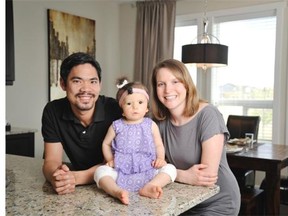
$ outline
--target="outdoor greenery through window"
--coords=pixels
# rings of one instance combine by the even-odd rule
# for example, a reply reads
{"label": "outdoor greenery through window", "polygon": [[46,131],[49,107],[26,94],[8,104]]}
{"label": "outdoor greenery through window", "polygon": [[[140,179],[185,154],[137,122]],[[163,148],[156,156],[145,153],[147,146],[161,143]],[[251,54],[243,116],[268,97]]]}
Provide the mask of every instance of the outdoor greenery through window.
{"label": "outdoor greenery through window", "polygon": [[229,49],[229,67],[212,70],[212,101],[219,109],[227,120],[228,114],[245,115],[256,115],[261,117],[258,136],[259,140],[272,140],[272,108],[274,89],[274,76],[276,28],[276,16],[265,17],[216,23],[214,26],[215,32],[221,39],[221,43],[228,45]]}
{"label": "outdoor greenery through window", "polygon": [[[276,31],[276,17],[272,11],[264,15],[254,14],[246,16],[244,15],[238,17],[234,16],[213,17],[214,23],[212,26],[213,34],[219,39],[221,44],[229,46],[228,57],[228,66],[221,68],[213,68],[211,71],[211,86],[209,98],[211,103],[217,106],[226,122],[229,114],[240,115],[259,116],[261,118],[258,135],[258,140],[271,141],[272,137],[273,106],[274,84],[275,56]],[[192,36],[188,33],[188,25],[185,29],[182,25],[181,27],[175,27],[175,41],[174,58],[181,60],[181,53],[178,54],[181,49],[182,45],[191,43]],[[191,73],[193,79],[196,84],[196,76]],[[189,26],[196,31],[196,26]],[[204,73],[200,68],[197,73]],[[189,35],[190,42],[185,38]]]}

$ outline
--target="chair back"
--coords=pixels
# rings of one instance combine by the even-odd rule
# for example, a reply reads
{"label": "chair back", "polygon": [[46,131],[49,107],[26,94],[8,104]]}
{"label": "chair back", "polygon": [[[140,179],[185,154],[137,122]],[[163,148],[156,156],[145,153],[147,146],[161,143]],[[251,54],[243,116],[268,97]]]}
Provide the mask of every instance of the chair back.
{"label": "chair back", "polygon": [[229,115],[227,121],[227,128],[230,134],[230,139],[237,138],[245,138],[245,133],[254,133],[254,138],[257,142],[258,140],[258,132],[260,120],[260,116],[245,116],[233,115]]}

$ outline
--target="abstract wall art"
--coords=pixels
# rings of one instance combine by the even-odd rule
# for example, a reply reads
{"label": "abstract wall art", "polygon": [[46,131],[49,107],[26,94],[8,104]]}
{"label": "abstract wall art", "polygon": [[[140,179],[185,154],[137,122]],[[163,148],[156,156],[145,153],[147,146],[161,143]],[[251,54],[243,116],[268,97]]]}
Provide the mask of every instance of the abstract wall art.
{"label": "abstract wall art", "polygon": [[96,29],[96,24],[95,20],[73,15],[66,13],[50,9],[48,9],[48,30],[49,72],[49,101],[63,97],[67,94],[61,89],[60,82],[60,67],[63,60],[69,55],[76,52],[83,52],[87,53],[91,55],[95,58],[96,48],[96,41],[95,37]]}

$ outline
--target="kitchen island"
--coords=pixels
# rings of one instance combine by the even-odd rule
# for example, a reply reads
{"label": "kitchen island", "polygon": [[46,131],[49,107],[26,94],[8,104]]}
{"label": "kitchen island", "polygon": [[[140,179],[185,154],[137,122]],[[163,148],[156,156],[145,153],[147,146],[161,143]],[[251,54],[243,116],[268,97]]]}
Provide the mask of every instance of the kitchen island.
{"label": "kitchen island", "polygon": [[42,159],[11,155],[6,154],[6,215],[97,215],[172,215],[178,215],[209,198],[213,196],[219,192],[219,187],[204,187],[194,186],[176,183],[171,183],[163,189],[163,196],[159,199],[151,199],[139,196],[137,193],[130,193],[130,204],[127,206],[122,204],[117,200],[97,188],[96,184],[81,186],[77,186],[74,193],[63,195],[58,195],[54,192],[52,187],[45,179],[42,173]]}

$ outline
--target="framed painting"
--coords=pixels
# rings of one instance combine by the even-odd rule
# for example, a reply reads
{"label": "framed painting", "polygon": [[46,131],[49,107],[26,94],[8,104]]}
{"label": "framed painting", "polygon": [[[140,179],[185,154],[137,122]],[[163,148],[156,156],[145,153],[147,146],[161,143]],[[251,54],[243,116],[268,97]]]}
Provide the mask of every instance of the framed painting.
{"label": "framed painting", "polygon": [[65,91],[63,91],[60,85],[60,67],[63,60],[68,56],[73,53],[78,52],[84,52],[89,54],[95,58],[96,49],[95,28],[95,20],[90,19],[81,17],[58,11],[52,9],[48,9],[48,43],[49,71],[49,101],[60,98],[65,97],[66,95]]}

